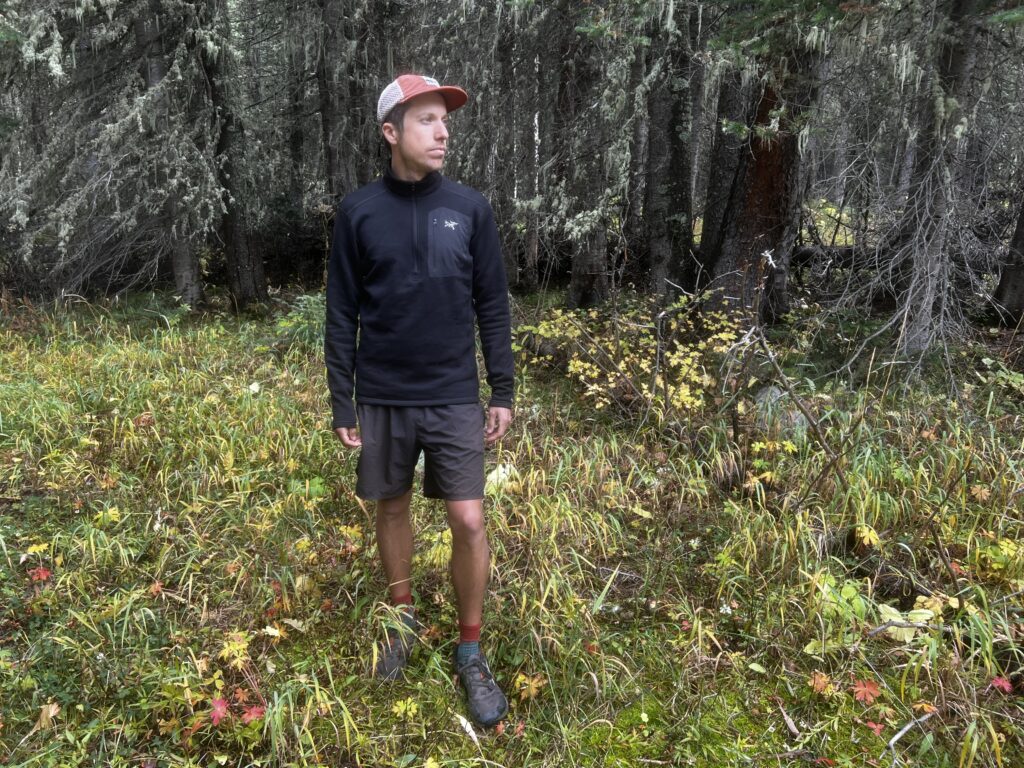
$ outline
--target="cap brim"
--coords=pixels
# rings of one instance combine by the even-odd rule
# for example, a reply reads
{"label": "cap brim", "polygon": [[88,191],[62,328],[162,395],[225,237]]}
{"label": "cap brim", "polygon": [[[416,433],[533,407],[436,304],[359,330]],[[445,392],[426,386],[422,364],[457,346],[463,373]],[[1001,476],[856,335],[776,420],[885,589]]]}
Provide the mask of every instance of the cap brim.
{"label": "cap brim", "polygon": [[467,103],[468,99],[468,94],[461,88],[457,86],[429,86],[411,93],[400,101],[398,104],[405,104],[423,95],[436,93],[442,96],[446,104],[446,108],[449,113],[461,107]]}
{"label": "cap brim", "polygon": [[445,100],[448,112],[451,112],[465,105],[468,100],[468,95],[463,89],[456,86],[440,86],[434,90],[440,93]]}

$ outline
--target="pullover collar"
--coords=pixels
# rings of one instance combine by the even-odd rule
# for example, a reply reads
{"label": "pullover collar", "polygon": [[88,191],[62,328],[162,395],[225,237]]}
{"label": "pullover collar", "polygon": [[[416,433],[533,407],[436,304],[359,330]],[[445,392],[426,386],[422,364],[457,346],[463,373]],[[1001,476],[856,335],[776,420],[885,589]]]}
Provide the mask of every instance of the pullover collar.
{"label": "pullover collar", "polygon": [[410,182],[400,179],[394,175],[389,163],[385,169],[383,180],[386,186],[391,192],[404,197],[416,197],[425,195],[435,190],[440,186],[442,179],[440,172],[432,171],[419,181],[415,182]]}

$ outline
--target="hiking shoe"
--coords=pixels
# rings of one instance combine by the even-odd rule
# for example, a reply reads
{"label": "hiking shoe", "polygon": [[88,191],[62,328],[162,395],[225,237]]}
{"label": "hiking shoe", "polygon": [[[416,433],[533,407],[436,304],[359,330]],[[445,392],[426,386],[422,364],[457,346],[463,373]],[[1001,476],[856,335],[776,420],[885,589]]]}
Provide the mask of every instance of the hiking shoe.
{"label": "hiking shoe", "polygon": [[413,648],[419,639],[418,632],[419,626],[418,622],[411,626],[403,622],[399,627],[388,628],[385,639],[376,645],[375,652],[374,677],[384,680],[394,680],[398,678],[407,664]]}
{"label": "hiking shoe", "polygon": [[507,715],[508,709],[507,699],[496,683],[493,675],[484,657],[480,652],[470,656],[464,664],[460,666],[455,661],[456,673],[467,695],[467,708],[473,720],[485,727],[495,725]]}

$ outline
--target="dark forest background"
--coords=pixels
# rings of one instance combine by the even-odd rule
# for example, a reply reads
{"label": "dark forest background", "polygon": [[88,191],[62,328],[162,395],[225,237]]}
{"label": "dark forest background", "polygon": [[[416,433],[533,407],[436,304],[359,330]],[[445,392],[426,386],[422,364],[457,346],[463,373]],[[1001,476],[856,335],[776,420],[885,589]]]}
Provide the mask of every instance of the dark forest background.
{"label": "dark forest background", "polygon": [[600,304],[622,286],[666,296],[712,288],[711,300],[770,322],[783,318],[796,295],[811,295],[826,307],[872,307],[903,353],[926,350],[963,332],[981,312],[1015,323],[1024,307],[1023,11],[1016,3],[978,0],[648,2],[329,0],[8,0],[0,3],[0,278],[9,293],[28,296],[103,295],[164,283],[193,308],[212,290],[226,289],[237,308],[265,299],[269,286],[320,286],[335,202],[380,173],[384,156],[374,114],[378,93],[398,73],[418,71],[467,88],[472,101],[455,115],[447,175],[481,190],[492,202],[501,226],[509,278],[517,292],[560,286],[570,307]]}

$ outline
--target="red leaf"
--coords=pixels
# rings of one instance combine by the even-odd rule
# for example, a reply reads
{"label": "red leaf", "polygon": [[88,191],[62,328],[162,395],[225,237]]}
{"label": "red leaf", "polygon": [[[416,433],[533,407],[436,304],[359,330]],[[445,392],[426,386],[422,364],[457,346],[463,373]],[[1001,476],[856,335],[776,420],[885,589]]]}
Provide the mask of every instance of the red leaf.
{"label": "red leaf", "polygon": [[524,721],[519,720],[517,724],[514,733],[516,737],[521,737],[525,729],[525,725]]}
{"label": "red leaf", "polygon": [[242,720],[244,724],[248,724],[254,721],[261,720],[265,713],[265,707],[260,705],[255,705],[248,708],[243,712]]}
{"label": "red leaf", "polygon": [[590,641],[584,644],[584,648],[589,654],[595,655],[599,653],[600,649],[599,645],[595,642]]}
{"label": "red leaf", "polygon": [[190,739],[200,728],[204,722],[204,718],[202,714],[195,716],[192,725],[184,731],[186,740]]}
{"label": "red leaf", "polygon": [[503,735],[505,731],[506,726],[504,721],[500,721],[495,727],[495,733],[498,735]]}
{"label": "red leaf", "polygon": [[685,632],[689,632],[692,628],[692,624],[689,620],[683,619],[680,623],[680,627],[681,631]]}
{"label": "red leaf", "polygon": [[815,765],[832,766],[836,765],[835,761],[831,759],[823,757],[818,757],[814,762]]}
{"label": "red leaf", "polygon": [[876,734],[874,735],[881,737],[882,732],[885,725],[871,721],[868,721],[864,724]]}
{"label": "red leaf", "polygon": [[1006,677],[994,677],[991,682],[991,686],[999,690],[1005,694],[1011,693],[1013,689],[1012,683]]}
{"label": "red leaf", "polygon": [[218,726],[221,720],[230,716],[228,706],[228,702],[222,698],[216,698],[211,701],[211,720],[214,726]]}
{"label": "red leaf", "polygon": [[39,567],[31,569],[28,572],[32,582],[46,581],[50,578],[52,574],[50,570],[43,566],[39,566]]}
{"label": "red leaf", "polygon": [[855,699],[864,703],[869,706],[874,703],[875,699],[879,697],[881,692],[877,683],[872,680],[855,680],[852,688]]}

